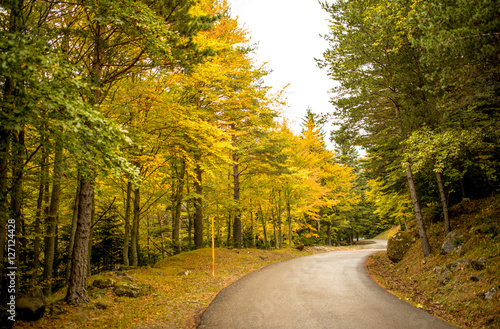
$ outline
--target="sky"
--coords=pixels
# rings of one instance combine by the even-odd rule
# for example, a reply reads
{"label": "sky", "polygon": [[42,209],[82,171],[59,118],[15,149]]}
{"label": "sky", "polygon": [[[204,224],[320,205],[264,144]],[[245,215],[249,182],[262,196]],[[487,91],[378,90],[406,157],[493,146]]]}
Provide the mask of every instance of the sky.
{"label": "sky", "polygon": [[231,7],[231,17],[238,17],[238,22],[250,32],[251,43],[257,43],[257,50],[253,57],[258,63],[268,62],[267,67],[273,71],[264,79],[265,85],[273,87],[274,92],[289,84],[287,95],[289,108],[286,112],[286,117],[290,120],[292,128],[295,133],[300,133],[302,120],[305,116],[307,108],[311,108],[314,113],[327,113],[332,111],[332,106],[329,102],[330,96],[329,91],[333,86],[333,81],[328,78],[326,70],[318,68],[314,58],[322,58],[322,54],[328,47],[328,43],[319,34],[328,34],[328,14],[321,7],[317,0],[228,0]]}

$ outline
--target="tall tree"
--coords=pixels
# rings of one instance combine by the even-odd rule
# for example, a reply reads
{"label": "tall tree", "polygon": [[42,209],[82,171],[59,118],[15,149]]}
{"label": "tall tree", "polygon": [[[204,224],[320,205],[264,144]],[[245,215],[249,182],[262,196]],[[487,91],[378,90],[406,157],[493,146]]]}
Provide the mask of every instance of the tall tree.
{"label": "tall tree", "polygon": [[[172,66],[174,54],[182,61],[184,53],[172,50],[178,45],[187,45],[191,42],[190,38],[183,40],[182,36],[190,36],[193,28],[190,24],[189,10],[192,2],[171,2],[165,3],[157,2],[145,3],[141,1],[127,0],[119,3],[112,1],[88,1],[73,9],[80,20],[73,30],[74,34],[80,37],[74,41],[79,43],[75,61],[82,64],[81,71],[90,84],[86,94],[88,104],[97,108],[103,103],[110,88],[118,81],[127,76],[130,72],[152,67],[151,63],[158,63]],[[88,243],[90,219],[82,216],[91,216],[91,210],[83,208],[92,206],[83,199],[92,195],[94,175],[92,169],[95,165],[88,154],[82,161],[87,170],[82,176],[79,219],[82,224],[77,226],[72,265],[75,269],[72,273],[66,301],[72,304],[88,301],[86,294],[86,287],[81,283],[86,280],[87,272],[79,263],[86,262],[86,257],[82,258],[88,251],[84,245]],[[172,32],[178,27],[180,33]],[[94,139],[90,139],[90,144],[96,143]]]}
{"label": "tall tree", "polygon": [[[358,136],[367,136],[362,143],[367,147],[374,144],[392,151],[392,156],[401,157],[404,146],[403,142],[415,128],[433,120],[435,114],[430,109],[429,95],[424,91],[426,67],[419,63],[419,52],[411,48],[405,30],[397,25],[402,15],[407,15],[411,4],[407,1],[386,1],[385,6],[379,6],[369,1],[340,1],[334,4],[323,3],[323,7],[330,13],[331,32],[327,38],[330,42],[330,47],[324,54],[324,59],[320,64],[328,68],[331,78],[340,82],[340,86],[334,89],[336,96],[334,103],[338,109],[336,116],[340,119],[344,119],[344,125],[368,132]],[[410,191],[424,256],[430,255],[430,247],[424,225],[410,162],[405,167],[408,187]],[[368,148],[368,152],[376,151],[375,148]]]}

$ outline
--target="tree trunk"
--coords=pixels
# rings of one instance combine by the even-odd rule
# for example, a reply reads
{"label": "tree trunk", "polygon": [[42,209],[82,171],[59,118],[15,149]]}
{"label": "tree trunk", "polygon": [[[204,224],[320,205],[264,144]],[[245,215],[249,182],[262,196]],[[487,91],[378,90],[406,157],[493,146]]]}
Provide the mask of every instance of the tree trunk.
{"label": "tree trunk", "polygon": [[261,205],[259,205],[260,211],[260,215],[261,223],[263,228],[264,240],[265,247],[267,250],[268,245],[268,241],[267,230],[265,220],[263,213],[263,211]]}
{"label": "tree trunk", "polygon": [[252,243],[252,248],[255,248],[256,244],[254,229],[253,212],[254,211],[250,211],[250,221],[251,227]]}
{"label": "tree trunk", "polygon": [[[193,214],[191,212],[189,203],[186,203],[186,208],[188,224],[187,232],[188,236],[188,242],[189,248],[191,248],[194,242],[194,237],[192,233],[193,230],[194,220],[192,217]],[[187,195],[190,195],[189,186],[189,184],[187,184],[186,187],[187,191]],[[193,198],[193,204],[196,202]],[[182,225],[181,228],[182,230]]]}
{"label": "tree trunk", "polygon": [[219,211],[218,202],[217,200],[216,207],[216,214],[215,221],[216,219],[217,237],[217,247],[220,247],[221,245],[222,238],[221,231],[221,224],[219,218]]}
{"label": "tree trunk", "polygon": [[427,236],[420,208],[419,201],[417,195],[410,164],[407,162],[407,170],[406,172],[410,190],[411,197],[415,214],[420,237],[423,251],[424,257],[430,256],[430,247]]}
{"label": "tree trunk", "polygon": [[52,283],[53,275],[56,240],[56,235],[57,223],[59,208],[59,203],[61,192],[61,182],[63,149],[62,140],[63,139],[59,138],[56,142],[55,154],[54,159],[53,180],[51,198],[49,209],[49,213],[46,219],[46,225],[47,229],[46,233],[45,246],[44,275],[45,286],[43,291],[45,296],[49,296],[52,292]]}
{"label": "tree trunk", "polygon": [[130,226],[131,200],[132,186],[132,182],[128,180],[126,194],[124,222],[125,222],[124,235],[124,240],[122,250],[122,254],[123,262],[124,266],[129,267],[129,257],[130,231]]}
{"label": "tree trunk", "polygon": [[131,235],[131,266],[137,267],[139,262],[138,257],[139,252],[138,248],[139,238],[139,232],[140,210],[140,189],[138,186],[134,191],[133,217]]}
{"label": "tree trunk", "polygon": [[465,187],[464,186],[463,180],[461,177],[459,180],[461,191],[462,201],[466,199]]}
{"label": "tree trunk", "polygon": [[150,239],[149,240],[150,234],[150,220],[149,211],[147,211],[146,216],[146,228],[147,232],[146,233],[148,238],[146,240],[147,243],[146,246],[147,259],[149,260],[150,254],[150,247],[149,243]]}
{"label": "tree trunk", "polygon": [[7,293],[6,289],[7,285],[6,275],[4,275],[4,252],[6,248],[7,222],[9,218],[8,210],[9,206],[8,201],[8,193],[9,185],[8,187],[9,143],[10,145],[9,131],[5,130],[0,124],[0,274],[2,277],[1,281],[0,302],[5,305]]}
{"label": "tree trunk", "polygon": [[198,156],[194,159],[198,162],[196,166],[195,192],[197,194],[197,198],[195,200],[195,211],[194,230],[194,234],[195,248],[199,249],[203,247],[203,224],[202,201],[203,203],[202,194],[203,194],[202,177],[203,171],[200,166],[199,161],[201,161],[201,157]]}
{"label": "tree trunk", "polygon": [[81,303],[90,301],[87,295],[87,269],[89,238],[90,234],[92,211],[93,187],[93,179],[89,177],[81,178],[80,187],[77,227],[75,237],[75,242],[73,250],[71,273],[67,293],[65,298],[66,302],[73,305],[77,305]]}
{"label": "tree trunk", "polygon": [[242,249],[242,226],[241,219],[240,198],[240,194],[239,167],[238,160],[239,162],[238,154],[234,152],[233,157],[233,184],[234,182],[233,191],[234,201],[237,206],[236,211],[234,215],[233,230],[233,237],[234,247],[238,249]]}
{"label": "tree trunk", "polygon": [[447,204],[447,200],[442,180],[442,176],[440,172],[435,172],[436,177],[438,185],[440,196],[443,211],[445,228],[445,236],[449,234],[451,230],[448,207]]}
{"label": "tree trunk", "polygon": [[[22,192],[24,177],[24,155],[25,143],[24,136],[25,138],[24,130],[13,133],[12,153],[13,153],[12,175],[13,183],[11,195],[11,210],[13,217],[15,220],[15,229],[16,233],[15,238],[15,246],[16,250],[15,257],[15,261],[18,267],[19,265],[19,258],[21,250],[20,240],[22,220],[21,218],[22,214],[21,210],[22,204]],[[19,279],[21,277],[21,273],[19,267],[16,274]],[[19,291],[19,280],[16,280],[16,291]]]}
{"label": "tree trunk", "polygon": [[[158,211],[158,218],[159,230],[159,234],[161,239],[161,243],[162,259],[165,258],[166,255],[164,243],[163,229],[162,227],[163,225],[160,211]],[[149,239],[149,236],[148,237]]]}
{"label": "tree trunk", "polygon": [[[430,256],[430,247],[427,236],[425,228],[418,198],[415,186],[412,172],[410,163],[406,163],[406,174],[408,182],[413,206],[417,224],[419,230],[419,234],[421,241],[424,257]],[[399,120],[400,114],[400,109],[398,104],[395,104],[395,111],[397,119]],[[403,137],[403,129],[401,123],[398,127],[402,139]],[[402,153],[404,153],[405,145],[401,145]]]}
{"label": "tree trunk", "polygon": [[328,222],[327,225],[327,239],[326,243],[329,247],[330,246],[332,245],[331,234],[331,223]]}
{"label": "tree trunk", "polygon": [[90,227],[88,251],[87,259],[88,275],[92,275],[92,265],[91,260],[93,241],[93,231],[95,216],[95,195],[94,193],[92,197],[91,208],[91,216]]}
{"label": "tree trunk", "polygon": [[278,235],[277,226],[277,219],[275,215],[273,210],[271,210],[271,217],[273,221],[273,227],[274,241],[274,245],[275,249],[278,249],[279,247]]}
{"label": "tree trunk", "polygon": [[178,254],[182,251],[181,244],[180,234],[181,228],[181,218],[182,206],[184,187],[185,167],[185,163],[182,159],[180,171],[177,176],[177,181],[174,188],[173,211],[173,219],[172,236],[173,250],[174,254]]}
{"label": "tree trunk", "polygon": [[231,243],[231,230],[232,224],[231,226],[232,220],[231,215],[228,215],[227,228],[227,233],[226,246],[229,247]]}
{"label": "tree trunk", "polygon": [[287,212],[288,224],[289,246],[292,246],[293,244],[293,240],[292,223],[291,210],[291,206],[289,201],[287,201]]}
{"label": "tree trunk", "polygon": [[32,275],[30,281],[30,286],[35,286],[37,282],[38,272],[40,265],[41,236],[41,223],[43,210],[45,182],[47,181],[48,174],[47,155],[45,144],[45,137],[42,137],[41,142],[42,146],[41,150],[42,154],[40,162],[40,178],[39,191],[37,201],[37,207],[35,215],[35,226],[34,224],[35,234],[33,246],[34,250],[33,270]]}
{"label": "tree trunk", "polygon": [[[0,301],[3,306],[7,296],[7,278],[4,274],[4,260],[7,235],[7,224],[12,215],[15,220],[15,233],[16,265],[19,266],[19,255],[21,251],[19,243],[19,237],[21,230],[21,208],[22,186],[24,166],[24,127],[19,131],[4,128],[3,121],[0,125],[0,266],[1,284]],[[13,1],[9,2],[2,2],[2,12],[5,16],[7,31],[13,34],[25,34],[26,31],[25,24],[27,20],[23,12],[23,8],[26,4],[22,1]],[[2,77],[2,112],[6,111],[7,117],[10,115],[17,116],[15,109],[19,108],[20,88],[24,82],[7,75]],[[16,289],[16,293],[18,291],[21,274],[19,267],[17,272]],[[9,215],[9,200],[8,196],[10,188],[11,200],[10,209],[12,213]],[[12,175],[12,180],[10,180],[9,173],[9,169],[11,169]],[[9,153],[9,148],[12,148],[12,159]],[[10,37],[10,41],[18,42]]]}
{"label": "tree trunk", "polygon": [[279,195],[278,202],[278,212],[277,216],[278,224],[279,244],[279,248],[282,248],[283,242],[282,226],[281,211],[282,213],[281,204],[281,191],[278,191],[278,197]]}
{"label": "tree trunk", "polygon": [[[86,292],[88,268],[90,235],[92,227],[93,199],[94,193],[93,189],[94,179],[94,172],[92,160],[89,157],[86,164],[88,169],[86,175],[81,177],[77,227],[75,234],[75,243],[73,251],[71,272],[66,299],[68,303],[77,305],[84,302],[90,302]],[[103,100],[101,88],[103,83],[102,78],[103,61],[102,57],[105,44],[103,39],[104,31],[100,22],[96,22],[93,32],[93,58],[89,74],[92,85],[92,95],[88,101],[90,105],[99,106]]]}
{"label": "tree trunk", "polygon": [[[74,246],[75,237],[77,226],[78,217],[79,201],[80,188],[80,184],[77,185],[77,186],[74,204],[72,222],[71,228],[70,239],[68,249],[68,261],[66,277],[66,281],[69,281],[71,273],[72,262],[72,258]],[[78,182],[80,182],[80,178],[78,175]]]}

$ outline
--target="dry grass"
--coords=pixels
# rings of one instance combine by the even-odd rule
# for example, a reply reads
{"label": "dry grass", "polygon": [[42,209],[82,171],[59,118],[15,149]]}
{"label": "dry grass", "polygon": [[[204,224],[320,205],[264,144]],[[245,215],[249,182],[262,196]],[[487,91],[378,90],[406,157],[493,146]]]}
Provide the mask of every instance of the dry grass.
{"label": "dry grass", "polygon": [[[46,315],[37,322],[16,322],[13,328],[175,328],[192,328],[196,326],[199,316],[220,290],[247,274],[270,264],[293,258],[336,249],[332,248],[315,248],[307,247],[303,252],[295,249],[286,249],[271,251],[252,249],[235,250],[223,249],[216,249],[216,267],[215,276],[212,276],[211,256],[211,249],[204,249],[188,252],[163,260],[153,267],[130,270],[125,273],[134,278],[136,282],[149,284],[154,288],[154,292],[147,296],[136,298],[121,297],[117,298],[110,289],[106,290],[88,290],[92,302],[76,308],[61,304],[67,313],[60,315]],[[111,277],[116,279],[115,272],[110,272],[89,278],[89,285],[97,278]],[[64,295],[64,290],[52,297],[52,302],[57,303]],[[108,309],[102,310],[97,308],[96,303],[106,304]]]}

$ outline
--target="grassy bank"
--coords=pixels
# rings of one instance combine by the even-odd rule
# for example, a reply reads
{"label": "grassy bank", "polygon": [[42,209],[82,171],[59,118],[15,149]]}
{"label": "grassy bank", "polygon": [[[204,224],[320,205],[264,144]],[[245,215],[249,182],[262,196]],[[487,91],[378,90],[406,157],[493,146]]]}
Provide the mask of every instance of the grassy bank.
{"label": "grassy bank", "polygon": [[[163,260],[153,267],[134,269],[126,271],[127,275],[133,278],[134,282],[152,285],[154,290],[152,294],[138,298],[116,297],[111,289],[89,289],[91,303],[76,307],[70,307],[59,301],[64,297],[64,290],[51,297],[50,303],[57,305],[58,310],[65,312],[59,315],[47,314],[41,319],[35,322],[16,322],[14,328],[171,328],[194,328],[199,316],[221,289],[247,274],[268,265],[297,257],[337,249],[321,247],[307,247],[302,252],[291,248],[273,251],[250,249],[237,250],[223,249],[216,249],[216,261],[215,276],[212,275],[211,249],[203,249],[184,253]],[[114,271],[89,278],[88,285],[97,279],[108,278],[119,279]]]}
{"label": "grassy bank", "polygon": [[[442,223],[431,224],[427,232],[431,244],[432,254],[424,261],[419,238],[407,253],[402,261],[396,264],[392,263],[387,257],[386,253],[377,254],[370,257],[367,263],[370,273],[375,280],[398,296],[431,313],[463,328],[500,328],[500,198],[491,198],[477,201],[468,201],[456,206],[451,209],[453,229],[461,231],[463,235],[459,242],[464,246],[457,252],[446,255],[441,255],[439,250],[444,238],[444,231]],[[449,275],[444,280],[440,270],[452,262],[465,259],[476,260],[482,257],[486,258],[486,267],[480,271],[466,264],[460,265]],[[483,300],[478,295],[495,287],[498,291],[491,299]]]}

